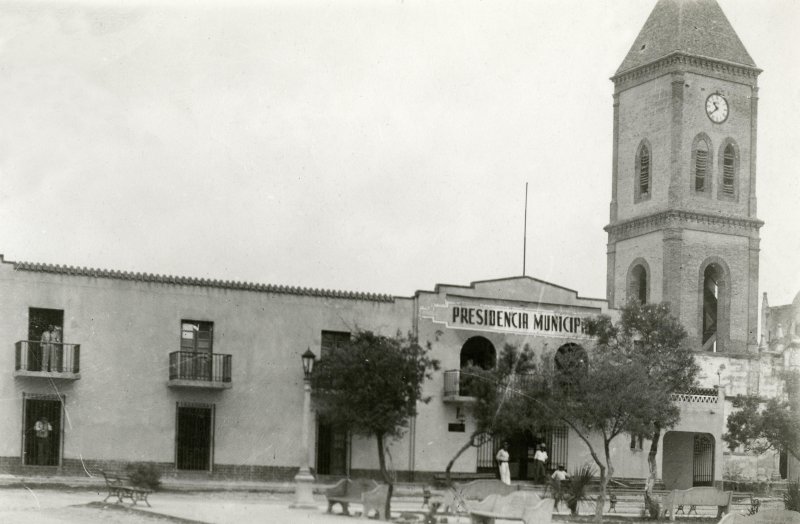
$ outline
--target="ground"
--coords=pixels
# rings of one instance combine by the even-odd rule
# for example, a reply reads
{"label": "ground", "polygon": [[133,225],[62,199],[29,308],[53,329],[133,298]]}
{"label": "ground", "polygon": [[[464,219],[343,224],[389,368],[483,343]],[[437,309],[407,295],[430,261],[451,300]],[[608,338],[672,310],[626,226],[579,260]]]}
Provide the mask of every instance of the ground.
{"label": "ground", "polygon": [[[293,523],[306,524],[357,524],[363,520],[339,515],[325,514],[326,505],[324,497],[316,496],[317,508],[308,510],[291,509],[292,495],[260,492],[228,491],[179,493],[171,492],[159,492],[151,496],[152,509],[140,504],[133,507],[128,503],[122,504],[102,503],[106,491],[32,488],[0,488],[0,521],[4,524],[157,524],[161,523],[200,524]],[[418,518],[421,513],[421,499],[409,498],[393,499],[393,514],[405,512]],[[593,517],[587,513],[579,517],[571,517],[565,514],[554,515],[554,522],[590,523]],[[649,522],[630,515],[610,515],[603,522],[614,524],[622,523]],[[676,520],[683,523],[704,524],[716,523],[718,519],[694,517]],[[448,517],[448,524],[468,524],[468,517]]]}

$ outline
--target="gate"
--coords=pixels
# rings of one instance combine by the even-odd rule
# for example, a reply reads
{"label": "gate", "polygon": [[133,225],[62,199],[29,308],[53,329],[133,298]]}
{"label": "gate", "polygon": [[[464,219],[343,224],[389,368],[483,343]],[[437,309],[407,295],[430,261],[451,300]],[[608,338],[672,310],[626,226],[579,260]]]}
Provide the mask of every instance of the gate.
{"label": "gate", "polygon": [[713,472],[714,460],[714,444],[713,437],[708,434],[695,434],[693,446],[693,486],[712,486],[714,476]]}

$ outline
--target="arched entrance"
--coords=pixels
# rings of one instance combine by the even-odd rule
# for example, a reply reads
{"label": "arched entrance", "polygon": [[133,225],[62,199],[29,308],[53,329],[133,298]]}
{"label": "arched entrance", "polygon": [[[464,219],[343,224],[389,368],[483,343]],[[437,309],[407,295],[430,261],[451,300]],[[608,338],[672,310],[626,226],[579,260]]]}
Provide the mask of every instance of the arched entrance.
{"label": "arched entrance", "polygon": [[475,336],[468,339],[462,346],[460,354],[460,368],[475,366],[485,369],[493,369],[496,363],[496,351],[494,346],[487,338],[480,336]]}
{"label": "arched entrance", "polygon": [[666,489],[686,489],[696,486],[713,486],[714,478],[714,466],[715,440],[714,436],[708,433],[702,433],[671,431],[664,434],[662,462],[662,477]]}
{"label": "arched entrance", "polygon": [[[496,351],[493,344],[486,338],[480,336],[476,336],[468,339],[462,346],[460,354],[460,369],[463,370],[470,367],[478,367],[484,369],[490,369],[494,368],[496,361]],[[459,395],[464,396],[470,396],[470,385],[473,378],[469,374],[462,371],[459,375]]]}

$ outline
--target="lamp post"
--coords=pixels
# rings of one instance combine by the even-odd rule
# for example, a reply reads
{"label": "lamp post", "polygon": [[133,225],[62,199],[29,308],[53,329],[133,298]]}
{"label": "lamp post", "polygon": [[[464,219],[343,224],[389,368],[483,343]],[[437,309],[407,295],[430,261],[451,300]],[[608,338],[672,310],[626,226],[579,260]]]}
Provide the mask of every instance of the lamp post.
{"label": "lamp post", "polygon": [[297,474],[294,478],[295,484],[295,501],[291,506],[292,508],[309,509],[314,509],[317,507],[313,498],[313,492],[314,476],[310,473],[309,454],[309,435],[310,403],[311,389],[310,380],[315,362],[316,356],[309,348],[301,357],[302,361],[304,376],[304,394],[302,428],[301,453],[301,462],[299,470]]}

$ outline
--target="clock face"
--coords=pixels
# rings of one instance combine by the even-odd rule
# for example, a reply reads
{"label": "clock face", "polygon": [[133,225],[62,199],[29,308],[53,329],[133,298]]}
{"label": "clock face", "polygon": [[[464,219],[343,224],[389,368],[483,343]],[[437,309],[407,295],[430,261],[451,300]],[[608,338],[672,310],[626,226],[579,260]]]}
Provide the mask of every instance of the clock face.
{"label": "clock face", "polygon": [[726,100],[722,95],[715,93],[707,97],[706,106],[706,113],[710,120],[715,123],[722,123],[728,118],[728,104]]}

